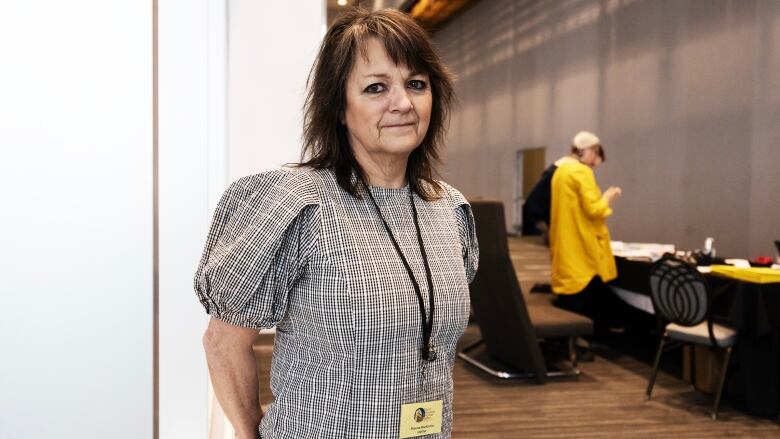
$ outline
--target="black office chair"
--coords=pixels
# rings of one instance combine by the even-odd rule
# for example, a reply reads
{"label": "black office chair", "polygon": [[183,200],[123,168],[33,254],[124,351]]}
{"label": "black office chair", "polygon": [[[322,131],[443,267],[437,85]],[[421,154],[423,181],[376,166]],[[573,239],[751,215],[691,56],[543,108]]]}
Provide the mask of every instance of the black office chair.
{"label": "black office chair", "polygon": [[716,421],[733,346],[735,346],[737,334],[735,330],[713,322],[710,310],[710,292],[706,281],[695,267],[670,255],[665,255],[662,259],[656,262],[651,269],[650,278],[651,296],[656,315],[663,321],[668,322],[665,326],[660,342],[654,365],[654,369],[649,381],[646,393],[648,401],[650,399],[659,368],[661,355],[668,340],[677,342],[681,345],[695,344],[708,346],[712,349],[725,349],[725,357],[711,416]]}
{"label": "black office chair", "polygon": [[[468,363],[493,376],[500,378],[531,378],[541,383],[550,377],[579,375],[574,347],[574,338],[593,333],[593,324],[589,318],[554,307],[550,303],[527,306],[514,270],[509,252],[503,206],[499,201],[473,201],[471,205],[475,220],[480,256],[479,270],[470,287],[472,305],[476,319],[481,331],[482,339],[462,349],[458,356]],[[539,339],[561,339],[567,341],[570,365],[556,370],[548,369],[539,344]],[[473,350],[484,344],[491,358],[509,367],[494,367],[472,355]]]}

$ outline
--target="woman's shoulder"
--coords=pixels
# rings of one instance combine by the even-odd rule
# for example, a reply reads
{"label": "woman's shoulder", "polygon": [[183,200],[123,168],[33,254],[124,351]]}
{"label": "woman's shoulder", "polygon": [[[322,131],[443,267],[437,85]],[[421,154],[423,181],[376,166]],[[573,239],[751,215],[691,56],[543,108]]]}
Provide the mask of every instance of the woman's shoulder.
{"label": "woman's shoulder", "polygon": [[264,199],[270,196],[276,198],[281,202],[311,204],[319,204],[319,193],[318,189],[316,171],[306,167],[286,166],[279,169],[263,172],[242,177],[230,184],[225,192],[243,199],[254,198]]}
{"label": "woman's shoulder", "polygon": [[571,178],[577,182],[577,184],[583,184],[583,182],[588,182],[595,181],[595,176],[593,170],[588,166],[582,163],[575,163],[571,168],[569,172]]}
{"label": "woman's shoulder", "polygon": [[592,169],[588,166],[577,160],[572,160],[559,167],[559,171],[561,168],[570,173],[576,174],[581,173],[592,173]]}
{"label": "woman's shoulder", "polygon": [[453,207],[458,207],[464,205],[469,205],[469,204],[465,196],[457,189],[451,185],[441,180],[435,181],[441,186],[442,190],[442,198],[449,200]]}
{"label": "woman's shoulder", "polygon": [[464,195],[458,190],[449,184],[443,181],[436,181],[444,190],[446,197],[449,201],[454,212],[454,216],[458,234],[460,241],[463,260],[468,284],[474,279],[478,267],[479,253],[479,249],[476,234],[476,228],[471,206]]}
{"label": "woman's shoulder", "polygon": [[572,182],[581,180],[589,176],[592,177],[593,173],[592,169],[586,165],[576,160],[571,160],[559,166],[554,173],[552,179],[554,181],[566,180]]}

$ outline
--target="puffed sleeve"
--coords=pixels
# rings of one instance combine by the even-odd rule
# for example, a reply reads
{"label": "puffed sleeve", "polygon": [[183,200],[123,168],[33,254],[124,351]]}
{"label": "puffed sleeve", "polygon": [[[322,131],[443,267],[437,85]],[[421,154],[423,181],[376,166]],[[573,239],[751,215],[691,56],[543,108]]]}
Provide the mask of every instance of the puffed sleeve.
{"label": "puffed sleeve", "polygon": [[221,198],[215,212],[200,263],[195,276],[195,288],[198,298],[208,314],[233,325],[251,328],[264,328],[276,325],[285,316],[288,293],[305,268],[319,238],[319,200],[316,188],[307,173],[278,170],[242,178],[230,185]]}
{"label": "puffed sleeve", "polygon": [[449,195],[454,211],[455,219],[459,234],[462,253],[463,261],[468,283],[472,282],[478,269],[479,251],[474,220],[470,204],[458,190],[447,184],[442,182]]}

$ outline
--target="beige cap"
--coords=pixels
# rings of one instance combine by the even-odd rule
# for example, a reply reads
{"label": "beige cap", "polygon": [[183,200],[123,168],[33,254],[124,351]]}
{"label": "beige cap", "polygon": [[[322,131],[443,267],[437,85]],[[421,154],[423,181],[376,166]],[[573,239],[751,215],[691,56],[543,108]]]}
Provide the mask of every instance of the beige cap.
{"label": "beige cap", "polygon": [[573,137],[572,142],[572,146],[580,150],[586,149],[601,144],[600,139],[594,134],[590,132],[586,131],[580,131]]}

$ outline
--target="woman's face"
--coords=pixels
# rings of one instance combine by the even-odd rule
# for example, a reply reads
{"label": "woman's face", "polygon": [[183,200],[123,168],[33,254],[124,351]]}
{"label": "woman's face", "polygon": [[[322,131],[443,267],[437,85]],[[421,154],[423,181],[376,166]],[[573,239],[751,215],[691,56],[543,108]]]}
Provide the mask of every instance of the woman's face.
{"label": "woman's face", "polygon": [[424,139],[429,125],[432,102],[432,94],[427,74],[410,71],[407,66],[394,64],[379,40],[371,37],[366,44],[366,58],[358,55],[346,83],[346,107],[343,120],[347,128],[350,144],[356,154],[387,155],[407,157]]}
{"label": "woman's face", "polygon": [[580,152],[580,162],[588,166],[593,169],[599,166],[602,162],[595,147],[585,149]]}

